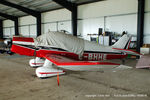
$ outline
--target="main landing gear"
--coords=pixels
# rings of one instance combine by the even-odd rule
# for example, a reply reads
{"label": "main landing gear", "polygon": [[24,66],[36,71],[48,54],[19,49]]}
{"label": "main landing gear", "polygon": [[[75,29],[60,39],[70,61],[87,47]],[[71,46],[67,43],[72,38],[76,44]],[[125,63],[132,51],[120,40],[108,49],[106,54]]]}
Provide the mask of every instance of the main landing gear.
{"label": "main landing gear", "polygon": [[59,69],[55,69],[52,64],[52,62],[50,62],[50,61],[46,59],[43,66],[36,69],[36,73],[37,77],[41,78],[45,78],[49,77],[54,76],[65,74],[65,72],[64,71]]}

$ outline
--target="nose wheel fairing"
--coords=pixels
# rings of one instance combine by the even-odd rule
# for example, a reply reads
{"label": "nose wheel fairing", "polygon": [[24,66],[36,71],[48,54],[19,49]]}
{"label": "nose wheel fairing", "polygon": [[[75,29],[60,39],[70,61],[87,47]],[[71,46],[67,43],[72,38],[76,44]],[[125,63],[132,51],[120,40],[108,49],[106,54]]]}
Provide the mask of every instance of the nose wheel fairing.
{"label": "nose wheel fairing", "polygon": [[43,66],[44,62],[44,60],[38,57],[34,58],[36,59],[32,59],[29,61],[29,65],[34,68],[36,68],[42,66]]}

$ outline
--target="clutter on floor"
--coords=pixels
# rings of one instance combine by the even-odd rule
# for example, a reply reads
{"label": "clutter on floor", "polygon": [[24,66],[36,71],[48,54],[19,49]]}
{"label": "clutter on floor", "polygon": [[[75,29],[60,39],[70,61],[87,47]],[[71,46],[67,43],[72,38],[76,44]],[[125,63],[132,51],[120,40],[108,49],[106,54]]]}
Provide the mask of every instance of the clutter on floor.
{"label": "clutter on floor", "polygon": [[141,55],[142,54],[150,54],[150,44],[144,44],[143,47],[140,48]]}
{"label": "clutter on floor", "polygon": [[139,60],[136,66],[136,68],[150,68],[150,55],[143,55]]}

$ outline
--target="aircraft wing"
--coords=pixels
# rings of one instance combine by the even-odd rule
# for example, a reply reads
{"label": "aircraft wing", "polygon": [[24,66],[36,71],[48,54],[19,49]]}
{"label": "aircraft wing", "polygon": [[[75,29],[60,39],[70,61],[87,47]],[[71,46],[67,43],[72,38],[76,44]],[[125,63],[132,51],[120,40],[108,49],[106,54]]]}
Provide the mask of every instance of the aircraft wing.
{"label": "aircraft wing", "polygon": [[101,68],[113,68],[119,66],[120,64],[113,63],[109,62],[105,62],[93,61],[80,61],[72,59],[59,55],[49,54],[44,55],[42,56],[47,59],[56,65],[58,65],[56,66],[62,68],[72,70],[78,71],[77,70],[79,71],[96,69]]}

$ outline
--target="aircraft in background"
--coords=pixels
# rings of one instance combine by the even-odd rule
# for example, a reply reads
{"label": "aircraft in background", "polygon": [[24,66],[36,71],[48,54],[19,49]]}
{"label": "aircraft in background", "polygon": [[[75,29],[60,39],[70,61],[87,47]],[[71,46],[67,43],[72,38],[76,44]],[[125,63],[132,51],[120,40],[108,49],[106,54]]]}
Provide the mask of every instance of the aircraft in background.
{"label": "aircraft in background", "polygon": [[0,54],[2,54],[6,53],[10,55],[14,54],[13,53],[13,51],[12,53],[10,49],[12,44],[10,43],[12,43],[12,39],[8,38],[9,39],[6,39],[2,42],[0,44]]}
{"label": "aircraft in background", "polygon": [[[120,64],[108,62],[104,62],[104,60],[117,59],[123,59],[129,54],[139,56],[140,54],[134,51],[128,50],[129,44],[130,46],[131,37],[125,34],[113,45],[111,46],[105,46],[79,38],[75,37],[71,35],[60,32],[48,32],[36,38],[36,39],[24,37],[20,37],[14,36],[12,40],[12,44],[11,51],[18,54],[23,55],[30,56],[34,56],[37,58],[29,60],[30,66],[34,67],[41,66],[36,69],[36,75],[41,78],[49,77],[54,76],[65,74],[65,73],[64,69],[77,71],[92,70],[96,70],[100,68],[106,68],[119,66]],[[41,58],[46,58],[44,62],[44,59]]]}

